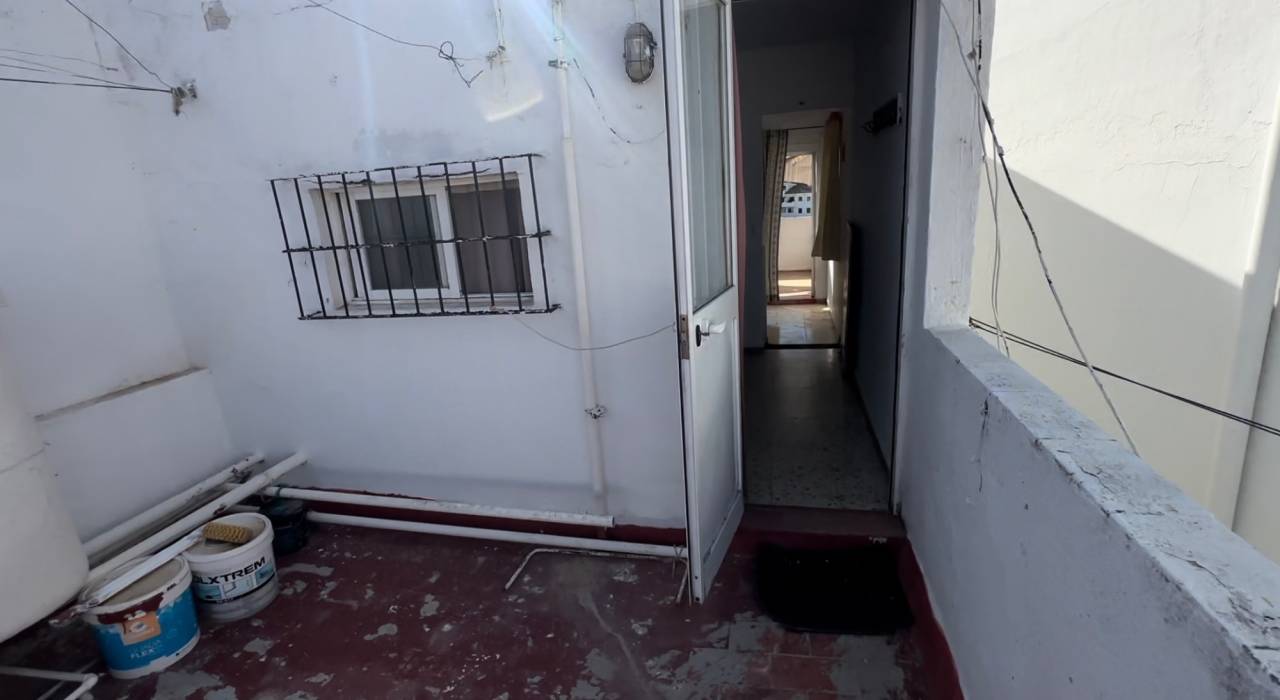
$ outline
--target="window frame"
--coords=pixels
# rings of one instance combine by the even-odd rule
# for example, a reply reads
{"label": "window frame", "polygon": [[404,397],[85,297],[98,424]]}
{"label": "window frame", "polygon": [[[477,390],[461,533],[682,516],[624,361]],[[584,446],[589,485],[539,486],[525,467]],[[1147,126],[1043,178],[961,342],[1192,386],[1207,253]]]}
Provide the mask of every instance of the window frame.
{"label": "window frame", "polygon": [[[369,288],[366,298],[362,284],[371,280],[370,267],[379,263],[369,257],[374,248],[338,251],[336,256],[326,254],[318,267],[325,278],[326,295],[322,301],[328,312],[368,315],[369,308],[398,314],[439,313],[442,299],[446,314],[476,307],[507,311],[533,307],[537,302],[535,274],[543,265],[541,246],[531,243],[531,238],[517,239],[524,248],[528,292],[462,292],[460,246],[479,246],[483,243],[458,241],[454,229],[454,218],[449,195],[502,189],[505,183],[515,182],[519,193],[518,212],[525,236],[540,233],[531,204],[536,205],[527,163],[508,161],[500,174],[495,167],[479,171],[449,172],[447,186],[444,174],[425,174],[420,189],[417,177],[408,177],[398,171],[394,185],[387,168],[371,171],[372,187],[367,180],[347,178],[345,190],[341,181],[309,182],[312,205],[307,216],[313,220],[312,228],[324,246],[377,243],[377,232],[364,232],[357,202],[374,199],[394,201],[397,189],[401,200],[426,195],[437,239],[437,261],[444,284],[438,294],[435,286],[397,287],[387,290]],[[397,243],[403,240],[398,229],[393,231],[383,230],[383,243]],[[488,230],[489,245],[510,246],[510,242]],[[398,255],[405,255],[401,249],[392,249]]]}

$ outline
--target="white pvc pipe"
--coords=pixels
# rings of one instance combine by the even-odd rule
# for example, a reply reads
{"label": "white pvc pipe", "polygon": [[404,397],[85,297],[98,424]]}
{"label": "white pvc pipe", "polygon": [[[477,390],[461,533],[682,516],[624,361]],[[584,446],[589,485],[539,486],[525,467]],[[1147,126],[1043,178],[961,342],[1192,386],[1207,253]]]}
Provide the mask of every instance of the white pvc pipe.
{"label": "white pvc pipe", "polygon": [[435,512],[484,517],[596,527],[611,527],[615,524],[612,516],[499,507],[399,496],[387,496],[316,489],[281,486],[270,486],[259,491],[260,495],[320,502],[360,505],[426,512]]}
{"label": "white pvc pipe", "polygon": [[76,673],[49,671],[18,667],[0,666],[0,675],[6,675],[18,677],[23,677],[54,681],[60,683],[68,682],[79,683],[79,686],[64,700],[72,700],[83,696],[96,685],[99,679],[98,674],[88,673]]}
{"label": "white pvc pipe", "polygon": [[650,544],[521,532],[425,523],[324,513],[310,512],[307,517],[312,522],[460,537],[465,538],[528,544],[550,547],[684,559],[688,556],[684,546]]}
{"label": "white pvc pipe", "polygon": [[587,435],[588,458],[592,467],[592,486],[598,513],[608,513],[605,468],[605,459],[599,422],[601,416],[598,396],[593,352],[589,300],[582,231],[581,208],[569,88],[569,73],[571,66],[566,54],[566,37],[563,16],[563,0],[553,0],[553,10],[560,108],[562,127],[562,153],[569,219],[569,235],[573,262],[579,354],[582,380],[582,399],[588,416]]}
{"label": "white pvc pipe", "polygon": [[93,581],[110,572],[136,557],[150,554],[189,532],[220,512],[254,494],[291,470],[306,462],[308,458],[302,453],[295,453],[216,499],[192,512],[170,525],[95,567],[89,572],[89,580]]}
{"label": "white pvc pipe", "polygon": [[86,542],[84,546],[87,556],[93,557],[112,547],[129,540],[162,518],[182,510],[209,492],[220,487],[234,478],[238,478],[254,466],[262,462],[264,458],[262,454],[256,453],[219,471],[213,475],[105,531]]}

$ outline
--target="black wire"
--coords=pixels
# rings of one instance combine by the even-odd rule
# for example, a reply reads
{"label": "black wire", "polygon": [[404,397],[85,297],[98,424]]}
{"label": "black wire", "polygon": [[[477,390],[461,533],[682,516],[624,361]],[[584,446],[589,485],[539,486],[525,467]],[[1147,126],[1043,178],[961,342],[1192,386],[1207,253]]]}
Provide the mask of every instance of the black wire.
{"label": "black wire", "polygon": [[308,6],[323,10],[343,20],[383,38],[395,43],[411,47],[431,49],[437,51],[437,57],[450,63],[454,68],[458,76],[468,88],[484,71],[482,69],[469,77],[464,74],[462,68],[463,62],[476,59],[468,58],[460,58],[454,55],[454,45],[450,40],[443,41],[438,45],[427,43],[412,42],[395,37],[312,0]]}
{"label": "black wire", "polygon": [[132,53],[112,32],[80,8],[71,0],[64,0],[64,2],[75,10],[96,27],[101,30],[109,37],[136,63],[145,71],[171,91],[174,87],[165,81]]}
{"label": "black wire", "polygon": [[23,79],[7,77],[0,77],[0,81],[9,82],[68,86],[77,86],[101,88],[157,92],[171,94],[171,90],[167,89],[132,85],[96,83],[66,82],[30,79]]}
{"label": "black wire", "polygon": [[[1276,436],[1280,436],[1280,429],[1243,417],[1120,374],[1108,370],[1094,364],[1094,370],[1098,373],[1123,381],[1219,416]],[[1006,340],[1082,367],[1086,366],[1083,361],[1062,352],[1012,333],[1006,329],[1002,332]],[[994,325],[970,317],[969,322],[973,328],[995,335],[997,331]]]}

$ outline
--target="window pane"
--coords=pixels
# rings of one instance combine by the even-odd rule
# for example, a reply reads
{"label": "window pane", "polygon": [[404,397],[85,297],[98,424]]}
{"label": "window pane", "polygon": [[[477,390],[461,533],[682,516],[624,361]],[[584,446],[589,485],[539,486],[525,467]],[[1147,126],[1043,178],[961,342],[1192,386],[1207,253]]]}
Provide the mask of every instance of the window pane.
{"label": "window pane", "polygon": [[726,182],[724,84],[722,21],[723,8],[718,0],[698,0],[683,13],[684,70],[690,194],[690,239],[694,308],[701,307],[729,287],[728,230],[726,212],[727,186]]}
{"label": "window pane", "polygon": [[[531,292],[532,288],[528,257],[527,238],[502,241],[489,241],[487,245],[489,267],[486,275],[485,254],[486,245],[479,242],[461,242],[456,245],[461,272],[463,292],[467,294],[488,294],[490,278],[495,293]],[[492,238],[524,234],[519,185],[514,181],[506,181],[504,189],[481,189],[478,196],[474,189],[453,188],[450,199],[456,238],[478,238],[482,236],[481,215],[483,216],[483,232]]]}
{"label": "window pane", "polygon": [[[427,196],[425,204],[422,196],[402,196],[397,204],[396,198],[380,198],[372,200],[357,200],[356,206],[365,244],[410,242],[437,240],[434,196]],[[427,245],[401,246],[391,248],[377,248],[365,249],[370,288],[380,290],[394,289],[435,288],[441,285],[440,262],[437,258],[444,252]],[[404,216],[402,229],[401,210]],[[433,251],[437,259],[433,263]]]}

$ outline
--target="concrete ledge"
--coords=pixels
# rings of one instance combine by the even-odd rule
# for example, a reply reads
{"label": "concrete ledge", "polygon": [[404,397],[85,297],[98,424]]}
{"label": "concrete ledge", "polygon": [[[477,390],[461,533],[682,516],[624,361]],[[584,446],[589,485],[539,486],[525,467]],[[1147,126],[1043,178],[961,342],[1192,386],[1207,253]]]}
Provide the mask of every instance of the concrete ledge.
{"label": "concrete ledge", "polygon": [[912,353],[929,386],[920,395],[910,428],[925,433],[905,457],[903,513],[969,697],[1280,697],[1280,569],[1057,395],[966,328],[926,333]]}

